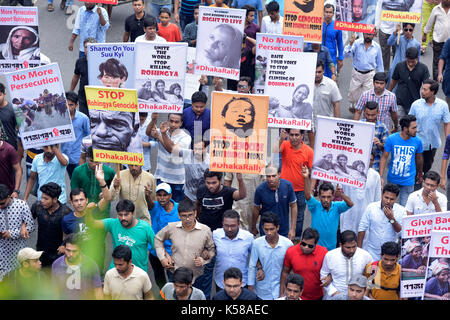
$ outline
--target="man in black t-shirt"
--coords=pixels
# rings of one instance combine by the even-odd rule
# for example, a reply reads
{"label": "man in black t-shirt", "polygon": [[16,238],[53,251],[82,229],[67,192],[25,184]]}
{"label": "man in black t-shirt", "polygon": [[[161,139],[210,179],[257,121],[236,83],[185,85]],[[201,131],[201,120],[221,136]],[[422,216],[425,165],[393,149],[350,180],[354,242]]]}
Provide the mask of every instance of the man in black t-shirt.
{"label": "man in black t-shirt", "polygon": [[135,14],[130,15],[125,21],[125,31],[123,37],[123,42],[128,42],[130,39],[130,42],[134,42],[137,37],[144,34],[143,20],[146,14],[144,10],[145,8],[144,0],[132,0],[132,6]]}

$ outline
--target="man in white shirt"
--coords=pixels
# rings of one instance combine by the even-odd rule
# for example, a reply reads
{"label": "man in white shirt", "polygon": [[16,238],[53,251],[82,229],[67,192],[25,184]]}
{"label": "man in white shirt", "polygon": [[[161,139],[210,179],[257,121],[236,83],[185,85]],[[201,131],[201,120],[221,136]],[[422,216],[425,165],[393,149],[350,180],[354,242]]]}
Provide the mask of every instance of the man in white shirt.
{"label": "man in white shirt", "polygon": [[276,300],[303,300],[300,298],[303,290],[304,283],[304,279],[301,275],[293,273],[290,273],[286,279],[286,283],[285,296],[275,299]]}
{"label": "man in white shirt", "polygon": [[163,43],[167,42],[164,38],[157,35],[158,27],[156,18],[152,16],[148,16],[143,19],[143,25],[145,34],[138,36],[135,40],[135,42],[140,41],[158,42]]}
{"label": "man in white shirt", "polygon": [[[363,248],[369,252],[374,260],[380,260],[381,256],[381,247],[383,243],[391,241],[395,242],[400,235],[402,228],[401,224],[403,216],[405,216],[405,211],[404,207],[396,203],[400,191],[399,186],[389,183],[383,187],[381,201],[370,203],[364,212],[359,225],[358,232],[358,247]],[[364,241],[365,234],[368,230],[369,235],[366,241]]]}
{"label": "man in white shirt", "polygon": [[264,17],[263,16],[261,28],[261,33],[263,33],[282,34],[283,26],[283,18],[280,14],[280,10],[279,5],[276,1],[271,1],[270,3],[266,5],[266,9],[268,13],[268,15]]}
{"label": "man in white shirt", "polygon": [[125,245],[118,245],[113,251],[112,255],[115,268],[108,270],[105,275],[103,292],[106,300],[153,300],[153,295],[151,290],[152,286],[148,274],[143,270],[132,263],[132,253],[130,248]]}
{"label": "man in white shirt", "polygon": [[440,176],[437,172],[433,171],[429,171],[424,175],[422,184],[423,188],[412,193],[409,196],[405,207],[407,215],[423,214],[428,213],[439,212],[443,212],[447,211],[447,197],[443,194],[437,191],[440,181]]}
{"label": "man in white shirt", "polygon": [[323,281],[324,295],[324,300],[341,292],[347,292],[349,281],[352,276],[362,274],[367,264],[371,263],[373,261],[371,255],[365,250],[357,247],[357,236],[355,232],[346,229],[341,235],[341,246],[328,252],[325,256],[320,273],[321,279]]}

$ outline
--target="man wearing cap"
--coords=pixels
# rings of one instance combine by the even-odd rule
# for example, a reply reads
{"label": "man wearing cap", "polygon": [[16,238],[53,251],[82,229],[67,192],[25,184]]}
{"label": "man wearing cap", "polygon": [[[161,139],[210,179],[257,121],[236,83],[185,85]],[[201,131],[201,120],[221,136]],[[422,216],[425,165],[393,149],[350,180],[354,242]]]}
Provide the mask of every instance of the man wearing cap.
{"label": "man wearing cap", "polygon": [[373,300],[365,295],[367,288],[368,283],[366,277],[362,275],[355,275],[349,280],[347,292],[343,292],[335,295],[326,300]]}
{"label": "man wearing cap", "polygon": [[[39,259],[44,251],[37,251],[29,247],[27,247],[20,250],[17,255],[17,259],[20,264],[20,267],[11,271],[8,275],[3,278],[2,285],[6,289],[0,292],[0,298],[3,299],[13,300],[24,299],[28,300],[35,299],[56,299],[57,297],[53,289],[51,288],[49,280],[45,273],[40,270],[42,265]],[[36,290],[37,287],[40,290]]]}
{"label": "man wearing cap", "polygon": [[[145,188],[148,207],[150,213],[153,231],[156,234],[170,222],[176,222],[180,221],[178,214],[178,204],[172,198],[172,190],[169,184],[165,183],[160,183],[156,188],[156,201],[153,201],[151,196],[152,192],[149,188]],[[149,247],[150,252],[149,259],[153,269],[156,281],[159,287],[161,287],[165,284],[166,280],[164,269],[157,256],[155,249]],[[171,248],[172,244],[171,240],[165,240],[164,245],[165,249],[170,256],[172,252]]]}

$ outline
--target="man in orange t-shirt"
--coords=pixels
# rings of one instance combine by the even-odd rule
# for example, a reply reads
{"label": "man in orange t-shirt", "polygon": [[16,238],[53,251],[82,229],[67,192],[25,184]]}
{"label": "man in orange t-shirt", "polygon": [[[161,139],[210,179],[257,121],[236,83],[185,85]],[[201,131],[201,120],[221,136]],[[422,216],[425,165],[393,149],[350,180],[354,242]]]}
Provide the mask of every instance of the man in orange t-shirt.
{"label": "man in orange t-shirt", "polygon": [[[302,165],[306,165],[308,168],[312,168],[313,158],[313,149],[303,142],[303,137],[304,131],[297,129],[282,129],[280,134],[279,147],[282,159],[281,174],[281,178],[290,181],[293,185],[297,200],[298,211],[295,237],[300,239],[303,229],[304,213],[306,206],[304,195],[304,178],[301,173],[301,169]],[[312,180],[311,186],[315,186],[315,180]],[[289,139],[285,140],[288,135]]]}

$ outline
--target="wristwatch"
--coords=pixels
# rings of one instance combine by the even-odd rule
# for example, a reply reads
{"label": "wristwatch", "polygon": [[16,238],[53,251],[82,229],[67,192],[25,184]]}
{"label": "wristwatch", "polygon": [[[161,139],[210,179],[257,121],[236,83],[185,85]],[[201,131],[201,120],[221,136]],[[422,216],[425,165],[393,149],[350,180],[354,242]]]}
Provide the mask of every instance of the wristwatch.
{"label": "wristwatch", "polygon": [[388,221],[392,224],[394,224],[396,222],[395,219],[391,219]]}
{"label": "wristwatch", "polygon": [[16,190],[12,191],[17,193],[17,195],[20,195],[20,190]]}

